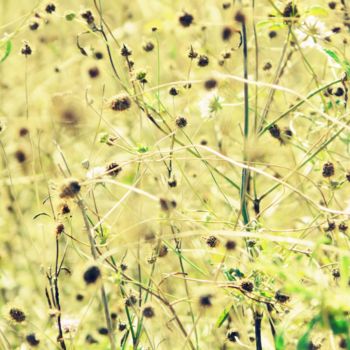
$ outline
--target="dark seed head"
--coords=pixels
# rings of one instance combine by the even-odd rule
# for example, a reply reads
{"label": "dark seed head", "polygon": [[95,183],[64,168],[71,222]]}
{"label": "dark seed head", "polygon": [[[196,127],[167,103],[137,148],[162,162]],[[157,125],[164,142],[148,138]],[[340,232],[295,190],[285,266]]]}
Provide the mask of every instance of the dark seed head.
{"label": "dark seed head", "polygon": [[231,3],[230,2],[226,2],[222,4],[223,9],[225,10],[230,8],[231,7]]}
{"label": "dark seed head", "polygon": [[345,349],[349,348],[347,346],[347,342],[345,338],[341,338],[339,342],[339,346],[341,349]]}
{"label": "dark seed head", "polygon": [[[298,17],[298,10],[296,5],[293,0],[293,2],[289,2],[286,6],[283,11],[283,17],[285,18]],[[290,23],[292,21],[288,20],[285,20],[286,23]]]}
{"label": "dark seed head", "polygon": [[77,301],[81,301],[84,300],[84,296],[83,295],[79,293],[79,294],[76,295],[76,299]]}
{"label": "dark seed head", "polygon": [[349,229],[348,228],[347,224],[343,222],[344,223],[340,223],[338,227],[341,232],[345,232]]}
{"label": "dark seed head", "polygon": [[112,312],[110,315],[112,320],[116,320],[118,316],[119,315],[115,312]]}
{"label": "dark seed head", "polygon": [[106,173],[111,176],[114,177],[115,177],[120,173],[122,169],[117,163],[113,162],[106,166]]}
{"label": "dark seed head", "polygon": [[194,17],[190,14],[185,12],[182,16],[179,17],[179,21],[182,26],[184,27],[188,27],[192,24]]}
{"label": "dark seed head", "polygon": [[98,266],[91,266],[85,271],[83,277],[87,285],[88,284],[92,284],[96,282],[101,276],[101,272]]}
{"label": "dark seed head", "polygon": [[28,56],[32,54],[32,50],[28,43],[25,43],[22,49],[21,48],[21,52],[24,56]]}
{"label": "dark seed head", "polygon": [[217,246],[219,244],[219,240],[214,236],[213,235],[209,236],[206,240],[206,244],[210,247],[213,248]]}
{"label": "dark seed head", "polygon": [[245,15],[240,11],[236,12],[236,13],[234,17],[235,21],[237,21],[239,23],[245,23]]}
{"label": "dark seed head", "polygon": [[21,137],[22,137],[26,136],[29,132],[29,131],[26,127],[22,127],[21,129],[20,127],[19,134]]}
{"label": "dark seed head", "polygon": [[335,9],[337,4],[335,3],[337,2],[332,1],[328,3],[329,8],[333,10]]}
{"label": "dark seed head", "polygon": [[176,124],[179,128],[183,128],[187,126],[187,122],[188,123],[186,118],[182,117],[178,117],[176,120]]}
{"label": "dark seed head", "polygon": [[154,48],[154,44],[150,41],[146,43],[143,46],[143,50],[146,52],[151,52]]}
{"label": "dark seed head", "polygon": [[204,84],[205,89],[207,90],[211,90],[217,87],[217,80],[212,78],[207,80],[206,80]]}
{"label": "dark seed head", "polygon": [[328,225],[325,229],[326,232],[330,232],[335,230],[336,226],[335,222],[333,221],[329,222],[328,221]]}
{"label": "dark seed head", "polygon": [[275,298],[278,302],[283,303],[287,302],[290,298],[288,295],[280,291],[277,291],[275,294]]}
{"label": "dark seed head", "polygon": [[38,22],[34,22],[29,25],[30,30],[34,31],[38,29],[39,28],[39,24]]}
{"label": "dark seed head", "polygon": [[340,278],[340,273],[339,269],[336,268],[332,270],[332,276],[335,278]]}
{"label": "dark seed head", "polygon": [[281,135],[281,132],[279,126],[277,124],[273,124],[269,129],[269,131],[272,137],[277,138],[275,139],[280,139]]}
{"label": "dark seed head", "polygon": [[241,282],[241,288],[246,291],[248,292],[252,292],[254,288],[254,284],[250,281],[249,280],[245,280]]}
{"label": "dark seed head", "polygon": [[128,267],[125,263],[121,263],[120,265],[120,269],[123,271],[125,271],[129,268]]}
{"label": "dark seed head", "polygon": [[99,60],[103,59],[103,53],[101,52],[95,52],[94,55],[95,59]]}
{"label": "dark seed head", "polygon": [[99,76],[100,72],[98,68],[99,67],[93,67],[89,69],[88,72],[88,73],[91,78],[95,78]]}
{"label": "dark seed head", "polygon": [[24,163],[26,160],[26,154],[23,152],[25,151],[19,150],[17,152],[16,150],[15,156],[18,162],[20,163]]}
{"label": "dark seed head", "polygon": [[123,57],[127,57],[132,55],[132,52],[124,43],[123,46],[121,50],[121,54]]}
{"label": "dark seed head", "polygon": [[235,250],[235,249],[237,245],[236,241],[230,240],[226,241],[226,242],[225,246],[227,250]]}
{"label": "dark seed head", "polygon": [[26,340],[30,346],[31,346],[35,347],[39,345],[40,341],[37,339],[35,334],[33,333],[26,335]]}
{"label": "dark seed head", "polygon": [[171,200],[172,201],[162,198],[160,198],[160,205],[162,210],[165,211],[170,211],[168,210],[176,208],[177,203],[175,202],[177,201]]}
{"label": "dark seed head", "polygon": [[98,342],[92,335],[88,334],[85,339],[86,343],[91,344],[97,344]]}
{"label": "dark seed head", "polygon": [[9,314],[12,320],[18,323],[21,323],[25,321],[26,317],[25,313],[21,310],[17,308],[11,308],[9,312]]}
{"label": "dark seed head", "polygon": [[268,33],[270,34],[268,34],[270,39],[272,39],[276,37],[277,36],[277,32],[273,30]]}
{"label": "dark seed head", "polygon": [[322,176],[326,178],[333,176],[335,172],[334,164],[330,162],[328,162],[323,165]]}
{"label": "dark seed head", "polygon": [[98,329],[98,333],[102,335],[108,335],[108,333],[109,333],[107,328],[103,327],[102,327]]}
{"label": "dark seed head", "polygon": [[54,12],[55,12],[56,8],[55,4],[51,3],[47,5],[45,9],[46,12],[50,14]]}
{"label": "dark seed head", "polygon": [[145,318],[153,318],[155,315],[154,309],[150,306],[148,306],[144,308],[142,313]]}
{"label": "dark seed head", "polygon": [[136,304],[137,303],[137,299],[136,296],[132,295],[128,297],[125,301],[125,305],[129,307],[131,307],[131,306]]}
{"label": "dark seed head", "polygon": [[341,27],[333,27],[332,30],[333,34],[334,32],[335,34],[340,32],[341,31]]}
{"label": "dark seed head", "polygon": [[229,330],[226,335],[227,339],[231,342],[236,342],[239,338],[240,336],[238,331],[234,330]]}
{"label": "dark seed head", "polygon": [[88,24],[90,25],[94,23],[94,17],[91,11],[89,10],[85,11],[85,12],[81,14],[81,16],[87,23]]}
{"label": "dark seed head", "polygon": [[287,127],[285,128],[284,128],[283,132],[285,136],[288,136],[286,137],[290,138],[294,135],[293,134],[292,130]]}
{"label": "dark seed head", "polygon": [[125,330],[127,326],[126,325],[125,323],[119,323],[118,328],[118,330],[122,332],[123,331]]}
{"label": "dark seed head", "polygon": [[349,171],[346,175],[346,178],[349,183],[350,181],[350,173]]}
{"label": "dark seed head", "polygon": [[60,198],[72,198],[80,192],[81,187],[78,181],[74,180],[73,180],[69,182],[62,187],[60,195]]}
{"label": "dark seed head", "polygon": [[112,110],[119,111],[123,111],[129,109],[131,106],[131,99],[126,95],[118,95],[120,96],[116,96],[112,101],[111,106]]}
{"label": "dark seed head", "polygon": [[159,248],[158,255],[159,257],[163,257],[167,255],[168,253],[168,247],[165,245],[161,245]]}
{"label": "dark seed head", "polygon": [[207,66],[209,63],[209,58],[205,55],[200,55],[198,59],[198,63],[197,61],[198,66],[203,67]]}
{"label": "dark seed head", "polygon": [[200,296],[199,301],[200,305],[204,307],[211,307],[212,305],[211,298],[212,300],[212,295],[210,294],[205,294],[207,295]]}
{"label": "dark seed head", "polygon": [[338,87],[335,92],[333,92],[334,95],[339,97],[344,95],[344,91],[343,88],[339,87]]}
{"label": "dark seed head", "polygon": [[263,66],[263,70],[266,71],[270,70],[272,68],[272,64],[269,62],[268,62]]}
{"label": "dark seed head", "polygon": [[173,88],[170,88],[169,93],[171,96],[176,96],[180,93],[179,92],[175,87],[171,87]]}
{"label": "dark seed head", "polygon": [[63,232],[64,232],[65,227],[64,226],[63,224],[58,224],[56,227],[56,234],[59,235]]}
{"label": "dark seed head", "polygon": [[65,215],[70,213],[70,206],[69,208],[68,204],[64,203],[61,206],[60,211],[62,215]]}
{"label": "dark seed head", "polygon": [[233,34],[233,29],[231,27],[227,26],[225,27],[224,27],[221,34],[223,42],[224,41],[229,41]]}
{"label": "dark seed head", "polygon": [[194,59],[197,58],[198,54],[198,53],[194,51],[193,47],[191,45],[190,50],[188,54],[188,56],[190,59]]}

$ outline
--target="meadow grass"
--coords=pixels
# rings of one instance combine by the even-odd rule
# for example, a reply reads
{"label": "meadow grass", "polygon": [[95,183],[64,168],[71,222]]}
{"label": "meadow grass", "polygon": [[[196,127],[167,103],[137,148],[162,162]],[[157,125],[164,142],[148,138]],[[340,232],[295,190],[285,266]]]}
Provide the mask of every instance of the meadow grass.
{"label": "meadow grass", "polygon": [[180,0],[114,1],[98,0],[20,1],[0,0],[0,112],[1,200],[0,223],[0,349],[137,349],[244,349],[269,350],[350,349],[350,257],[348,232],[350,181],[350,129],[348,103],[350,5],[346,1],[218,0]]}

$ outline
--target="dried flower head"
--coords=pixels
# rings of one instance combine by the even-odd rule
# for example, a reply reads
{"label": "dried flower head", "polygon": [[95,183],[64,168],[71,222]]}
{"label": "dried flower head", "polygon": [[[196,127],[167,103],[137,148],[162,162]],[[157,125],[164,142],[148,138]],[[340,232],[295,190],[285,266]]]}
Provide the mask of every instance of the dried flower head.
{"label": "dried flower head", "polygon": [[199,304],[203,307],[211,307],[212,305],[212,304],[211,300],[213,296],[210,294],[206,294],[201,296],[200,296],[199,300]]}
{"label": "dried flower head", "polygon": [[68,182],[63,185],[61,189],[60,198],[73,198],[80,192],[81,186],[77,180],[69,180]]}
{"label": "dried flower head", "polygon": [[249,280],[243,280],[240,285],[243,290],[250,293],[251,292],[252,292],[254,288],[254,283]]}
{"label": "dried flower head", "polygon": [[150,306],[147,306],[143,309],[142,313],[145,318],[153,318],[155,315],[154,309]]}
{"label": "dried flower head", "polygon": [[25,42],[23,48],[22,46],[21,52],[23,55],[27,57],[28,56],[32,54],[32,50],[30,46],[27,42]]}
{"label": "dried flower head", "polygon": [[209,247],[214,248],[218,246],[220,242],[219,242],[218,238],[212,235],[210,236],[206,239],[206,243]]}
{"label": "dried flower head", "polygon": [[26,316],[23,310],[20,309],[15,307],[11,307],[9,311],[9,315],[11,320],[17,323],[21,323],[25,321],[26,320]]}
{"label": "dried flower head", "polygon": [[288,295],[279,290],[275,293],[275,298],[278,302],[282,303],[286,303],[290,298]]}
{"label": "dried flower head", "polygon": [[328,162],[323,165],[322,174],[323,177],[328,178],[334,175],[335,171],[334,164],[330,162]]}
{"label": "dried flower head", "polygon": [[34,347],[38,346],[40,342],[36,337],[37,336],[33,333],[31,333],[27,335],[26,338],[27,343],[31,346]]}
{"label": "dried flower head", "polygon": [[234,330],[229,330],[226,335],[226,338],[231,342],[236,342],[239,338],[240,336],[238,331]]}
{"label": "dried flower head", "polygon": [[83,277],[86,284],[92,284],[96,282],[101,276],[101,272],[98,266],[91,266],[84,272]]}
{"label": "dried flower head", "polygon": [[154,42],[149,41],[147,42],[143,45],[143,49],[145,52],[149,52],[153,51],[154,47],[155,47],[153,43]]}
{"label": "dried flower head", "polygon": [[51,3],[47,4],[47,5],[45,9],[46,12],[50,14],[54,12],[55,12],[56,8],[55,4]]}
{"label": "dried flower head", "polygon": [[176,119],[176,123],[177,127],[182,128],[186,127],[188,122],[187,123],[187,119],[184,117],[179,117]]}
{"label": "dried flower head", "polygon": [[118,163],[112,162],[106,166],[106,171],[107,175],[109,175],[113,177],[116,177],[122,170],[122,169]]}
{"label": "dried flower head", "polygon": [[131,100],[128,95],[124,94],[122,94],[115,96],[112,100],[111,105],[111,109],[115,111],[124,111],[130,108],[131,106]]}
{"label": "dried flower head", "polygon": [[179,17],[179,21],[182,26],[184,27],[188,27],[192,24],[194,17],[190,14],[186,12],[181,16]]}
{"label": "dried flower head", "polygon": [[209,60],[208,56],[204,55],[200,55],[198,59],[198,62],[197,63],[199,67],[204,67],[208,65],[209,64]]}

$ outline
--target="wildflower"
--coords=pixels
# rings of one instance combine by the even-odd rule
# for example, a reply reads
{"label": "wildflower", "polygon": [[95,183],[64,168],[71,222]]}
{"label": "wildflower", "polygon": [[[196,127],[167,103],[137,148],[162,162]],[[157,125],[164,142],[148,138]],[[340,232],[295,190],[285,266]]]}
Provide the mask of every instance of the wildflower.
{"label": "wildflower", "polygon": [[179,21],[182,26],[184,27],[188,27],[192,24],[194,17],[190,14],[186,12],[181,16],[179,17]]}
{"label": "wildflower", "polygon": [[154,309],[150,306],[148,306],[144,308],[142,313],[145,318],[153,318],[155,315]]}
{"label": "wildflower", "polygon": [[187,126],[187,119],[183,117],[178,117],[176,120],[176,124],[179,128],[183,128]]}
{"label": "wildflower", "polygon": [[73,333],[77,331],[79,323],[79,320],[77,319],[67,318],[63,318],[61,321],[61,325],[64,333]]}
{"label": "wildflower", "polygon": [[313,48],[322,49],[320,45],[316,42],[319,40],[326,40],[324,39],[332,33],[327,31],[324,23],[314,16],[308,16],[302,23],[299,28],[295,30],[298,39],[301,43],[301,48],[305,48],[309,47]]}
{"label": "wildflower", "polygon": [[232,342],[236,342],[239,338],[240,336],[238,331],[233,330],[229,330],[226,335],[227,339]]}
{"label": "wildflower", "polygon": [[112,110],[119,111],[123,111],[129,109],[131,106],[131,102],[130,98],[126,95],[125,94],[121,94],[115,97],[114,97],[111,103],[111,106]]}
{"label": "wildflower", "polygon": [[40,341],[37,339],[35,334],[33,333],[31,333],[26,336],[26,340],[30,346],[37,347],[35,346],[39,345]]}
{"label": "wildflower", "polygon": [[92,284],[96,282],[101,276],[101,272],[98,266],[91,266],[84,272],[83,277],[87,285],[88,284]]}
{"label": "wildflower", "polygon": [[335,172],[334,165],[333,163],[329,162],[328,162],[323,165],[322,176],[326,178],[333,176]]}
{"label": "wildflower", "polygon": [[204,96],[199,102],[199,107],[202,118],[210,118],[214,116],[217,112],[223,108],[222,104],[224,101],[224,99],[216,93],[218,92],[214,90]]}

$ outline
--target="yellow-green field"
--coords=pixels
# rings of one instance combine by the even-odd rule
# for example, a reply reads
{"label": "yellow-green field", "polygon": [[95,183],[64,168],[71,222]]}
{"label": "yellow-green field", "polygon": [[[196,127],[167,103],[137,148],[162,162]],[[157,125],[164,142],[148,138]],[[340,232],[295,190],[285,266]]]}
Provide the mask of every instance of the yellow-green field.
{"label": "yellow-green field", "polygon": [[348,229],[350,210],[350,128],[348,92],[350,75],[350,5],[349,1],[204,0],[58,0],[54,2],[23,0],[0,0],[0,349],[153,350],[159,349],[222,350],[323,350],[350,349],[350,246]]}

